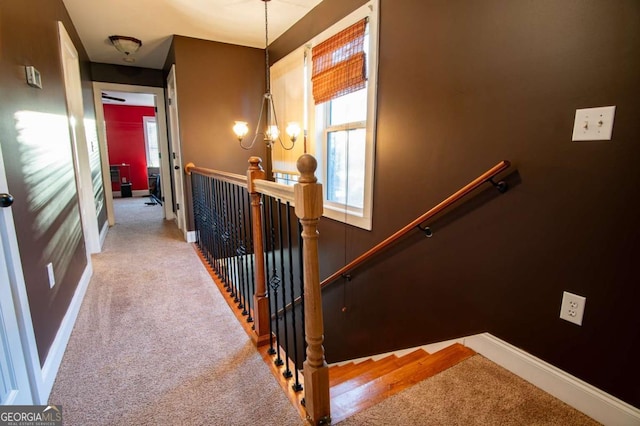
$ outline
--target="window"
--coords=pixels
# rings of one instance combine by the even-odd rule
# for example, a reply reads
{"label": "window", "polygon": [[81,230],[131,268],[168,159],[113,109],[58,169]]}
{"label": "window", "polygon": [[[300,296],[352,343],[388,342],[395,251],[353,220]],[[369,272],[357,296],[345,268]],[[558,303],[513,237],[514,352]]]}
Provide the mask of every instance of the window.
{"label": "window", "polygon": [[147,167],[160,167],[160,152],[158,142],[156,117],[143,117],[144,127],[145,140],[147,159]]}
{"label": "window", "polygon": [[[271,85],[279,122],[302,121],[305,137],[298,140],[295,152],[288,156],[274,147],[272,154],[275,175],[277,182],[293,184],[297,180],[295,162],[300,154],[306,152],[314,155],[318,162],[317,178],[323,184],[324,204],[324,216],[370,231],[372,220],[373,173],[375,145],[375,109],[377,69],[377,21],[379,0],[373,0],[364,5],[275,64],[271,68]],[[334,72],[341,73],[344,78],[336,83],[330,74]],[[353,27],[357,34],[350,33]],[[340,39],[340,33],[347,35]]]}

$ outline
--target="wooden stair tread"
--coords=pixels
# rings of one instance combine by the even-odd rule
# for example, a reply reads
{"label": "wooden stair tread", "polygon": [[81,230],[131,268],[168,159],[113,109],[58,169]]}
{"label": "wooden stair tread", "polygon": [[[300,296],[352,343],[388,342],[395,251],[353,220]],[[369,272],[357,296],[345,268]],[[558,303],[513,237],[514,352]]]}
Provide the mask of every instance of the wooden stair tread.
{"label": "wooden stair tread", "polygon": [[384,375],[366,383],[356,388],[331,398],[332,421],[336,423],[358,412],[370,407],[387,398],[425,379],[445,370],[474,355],[474,351],[457,343],[431,355],[412,362]]}
{"label": "wooden stair tread", "polygon": [[333,376],[331,370],[329,370],[329,386],[332,387],[351,379],[356,376],[362,374],[370,369],[374,365],[378,362],[385,360],[388,358],[398,358],[394,355],[390,355],[382,360],[376,361],[369,359],[360,363],[355,364],[351,367],[338,372],[339,373]]}
{"label": "wooden stair tread", "polygon": [[346,381],[331,387],[330,392],[332,398],[356,388],[366,383],[404,366],[431,356],[432,355],[421,349],[419,349],[399,358],[390,359],[384,362],[378,361],[368,370]]}

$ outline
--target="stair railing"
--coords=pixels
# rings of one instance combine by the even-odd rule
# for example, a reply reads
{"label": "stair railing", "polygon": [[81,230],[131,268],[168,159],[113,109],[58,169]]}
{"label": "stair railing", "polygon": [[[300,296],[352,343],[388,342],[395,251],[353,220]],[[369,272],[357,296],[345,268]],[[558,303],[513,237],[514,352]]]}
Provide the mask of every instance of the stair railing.
{"label": "stair railing", "polygon": [[[417,228],[424,232],[427,236],[431,236],[431,231],[429,227],[424,228],[419,225],[421,225],[464,197],[485,183],[491,183],[499,192],[504,193],[508,187],[505,181],[495,182],[493,179],[496,175],[505,170],[510,166],[510,161],[503,160],[454,193],[431,209],[420,216],[358,257],[323,280],[320,284],[320,288],[323,288],[339,278],[345,278],[350,279],[347,273],[353,270],[393,244],[406,235]],[[294,303],[298,303],[297,299]]]}
{"label": "stair railing", "polygon": [[[307,153],[298,159],[299,180],[293,187],[266,181],[259,157],[250,157],[246,176],[197,167],[192,163],[185,165],[185,172],[191,176],[196,242],[201,252],[241,309],[246,310],[247,321],[254,321],[254,334],[252,338],[257,346],[270,344],[269,352],[276,356],[274,365],[284,364],[279,350],[285,349],[286,365],[282,374],[286,378],[290,378],[289,360],[292,356],[295,373],[292,387],[295,392],[303,389],[298,379],[298,350],[295,309],[291,310],[292,321],[288,321],[284,307],[295,299],[303,301],[302,326],[306,343],[306,359],[303,364],[305,410],[312,425],[330,423],[330,403],[328,369],[324,356],[322,303],[319,281],[317,225],[323,211],[322,185],[318,183],[315,174],[317,161]],[[293,226],[289,216],[293,205],[300,226]],[[294,275],[303,275],[297,280],[301,285],[296,288]],[[294,240],[292,229],[299,235]]]}

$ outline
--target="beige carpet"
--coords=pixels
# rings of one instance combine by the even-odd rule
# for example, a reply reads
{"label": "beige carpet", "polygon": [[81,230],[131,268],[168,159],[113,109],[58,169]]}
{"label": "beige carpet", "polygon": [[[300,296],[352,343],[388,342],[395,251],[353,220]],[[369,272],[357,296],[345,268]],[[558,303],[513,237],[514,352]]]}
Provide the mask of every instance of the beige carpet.
{"label": "beige carpet", "polygon": [[[94,273],[50,397],[50,403],[63,405],[64,425],[299,425],[303,423],[222,298],[191,246],[185,243],[173,223],[163,221],[161,206],[145,206],[146,198],[115,199],[117,224],[109,231],[103,253],[93,256]],[[595,422],[482,357],[478,355],[456,366],[340,423],[345,426],[359,425],[591,425]]]}
{"label": "beige carpet", "polygon": [[302,422],[212,282],[191,246],[183,241],[173,222],[163,222],[161,206],[145,206],[146,198],[115,199],[117,224],[109,230],[103,253],[93,256],[94,273],[50,397],[50,403],[63,405],[64,425],[298,425]]}
{"label": "beige carpet", "polygon": [[543,426],[598,425],[598,423],[480,355],[476,355],[459,364],[394,396],[371,408],[355,415],[339,423],[340,426],[369,425],[397,425],[410,426],[453,425],[512,426],[532,425]]}

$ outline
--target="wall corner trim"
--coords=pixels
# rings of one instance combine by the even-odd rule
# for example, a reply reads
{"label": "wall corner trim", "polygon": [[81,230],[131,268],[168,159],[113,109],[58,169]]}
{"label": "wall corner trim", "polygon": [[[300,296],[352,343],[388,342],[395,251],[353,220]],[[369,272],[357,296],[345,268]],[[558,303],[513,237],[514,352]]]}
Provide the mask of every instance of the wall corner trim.
{"label": "wall corner trim", "polygon": [[109,228],[109,224],[106,220],[100,232],[100,247],[101,251],[102,249],[104,246],[104,245]]}
{"label": "wall corner trim", "polygon": [[40,404],[46,404],[48,399],[60,366],[83,300],[91,278],[93,270],[90,260],[81,277],[71,302],[51,347],[42,369],[42,385],[39,390]]}
{"label": "wall corner trim", "polygon": [[640,425],[640,410],[616,398],[540,359],[488,333],[483,333],[464,338],[464,344],[499,365],[596,420],[608,426],[621,426]]}

